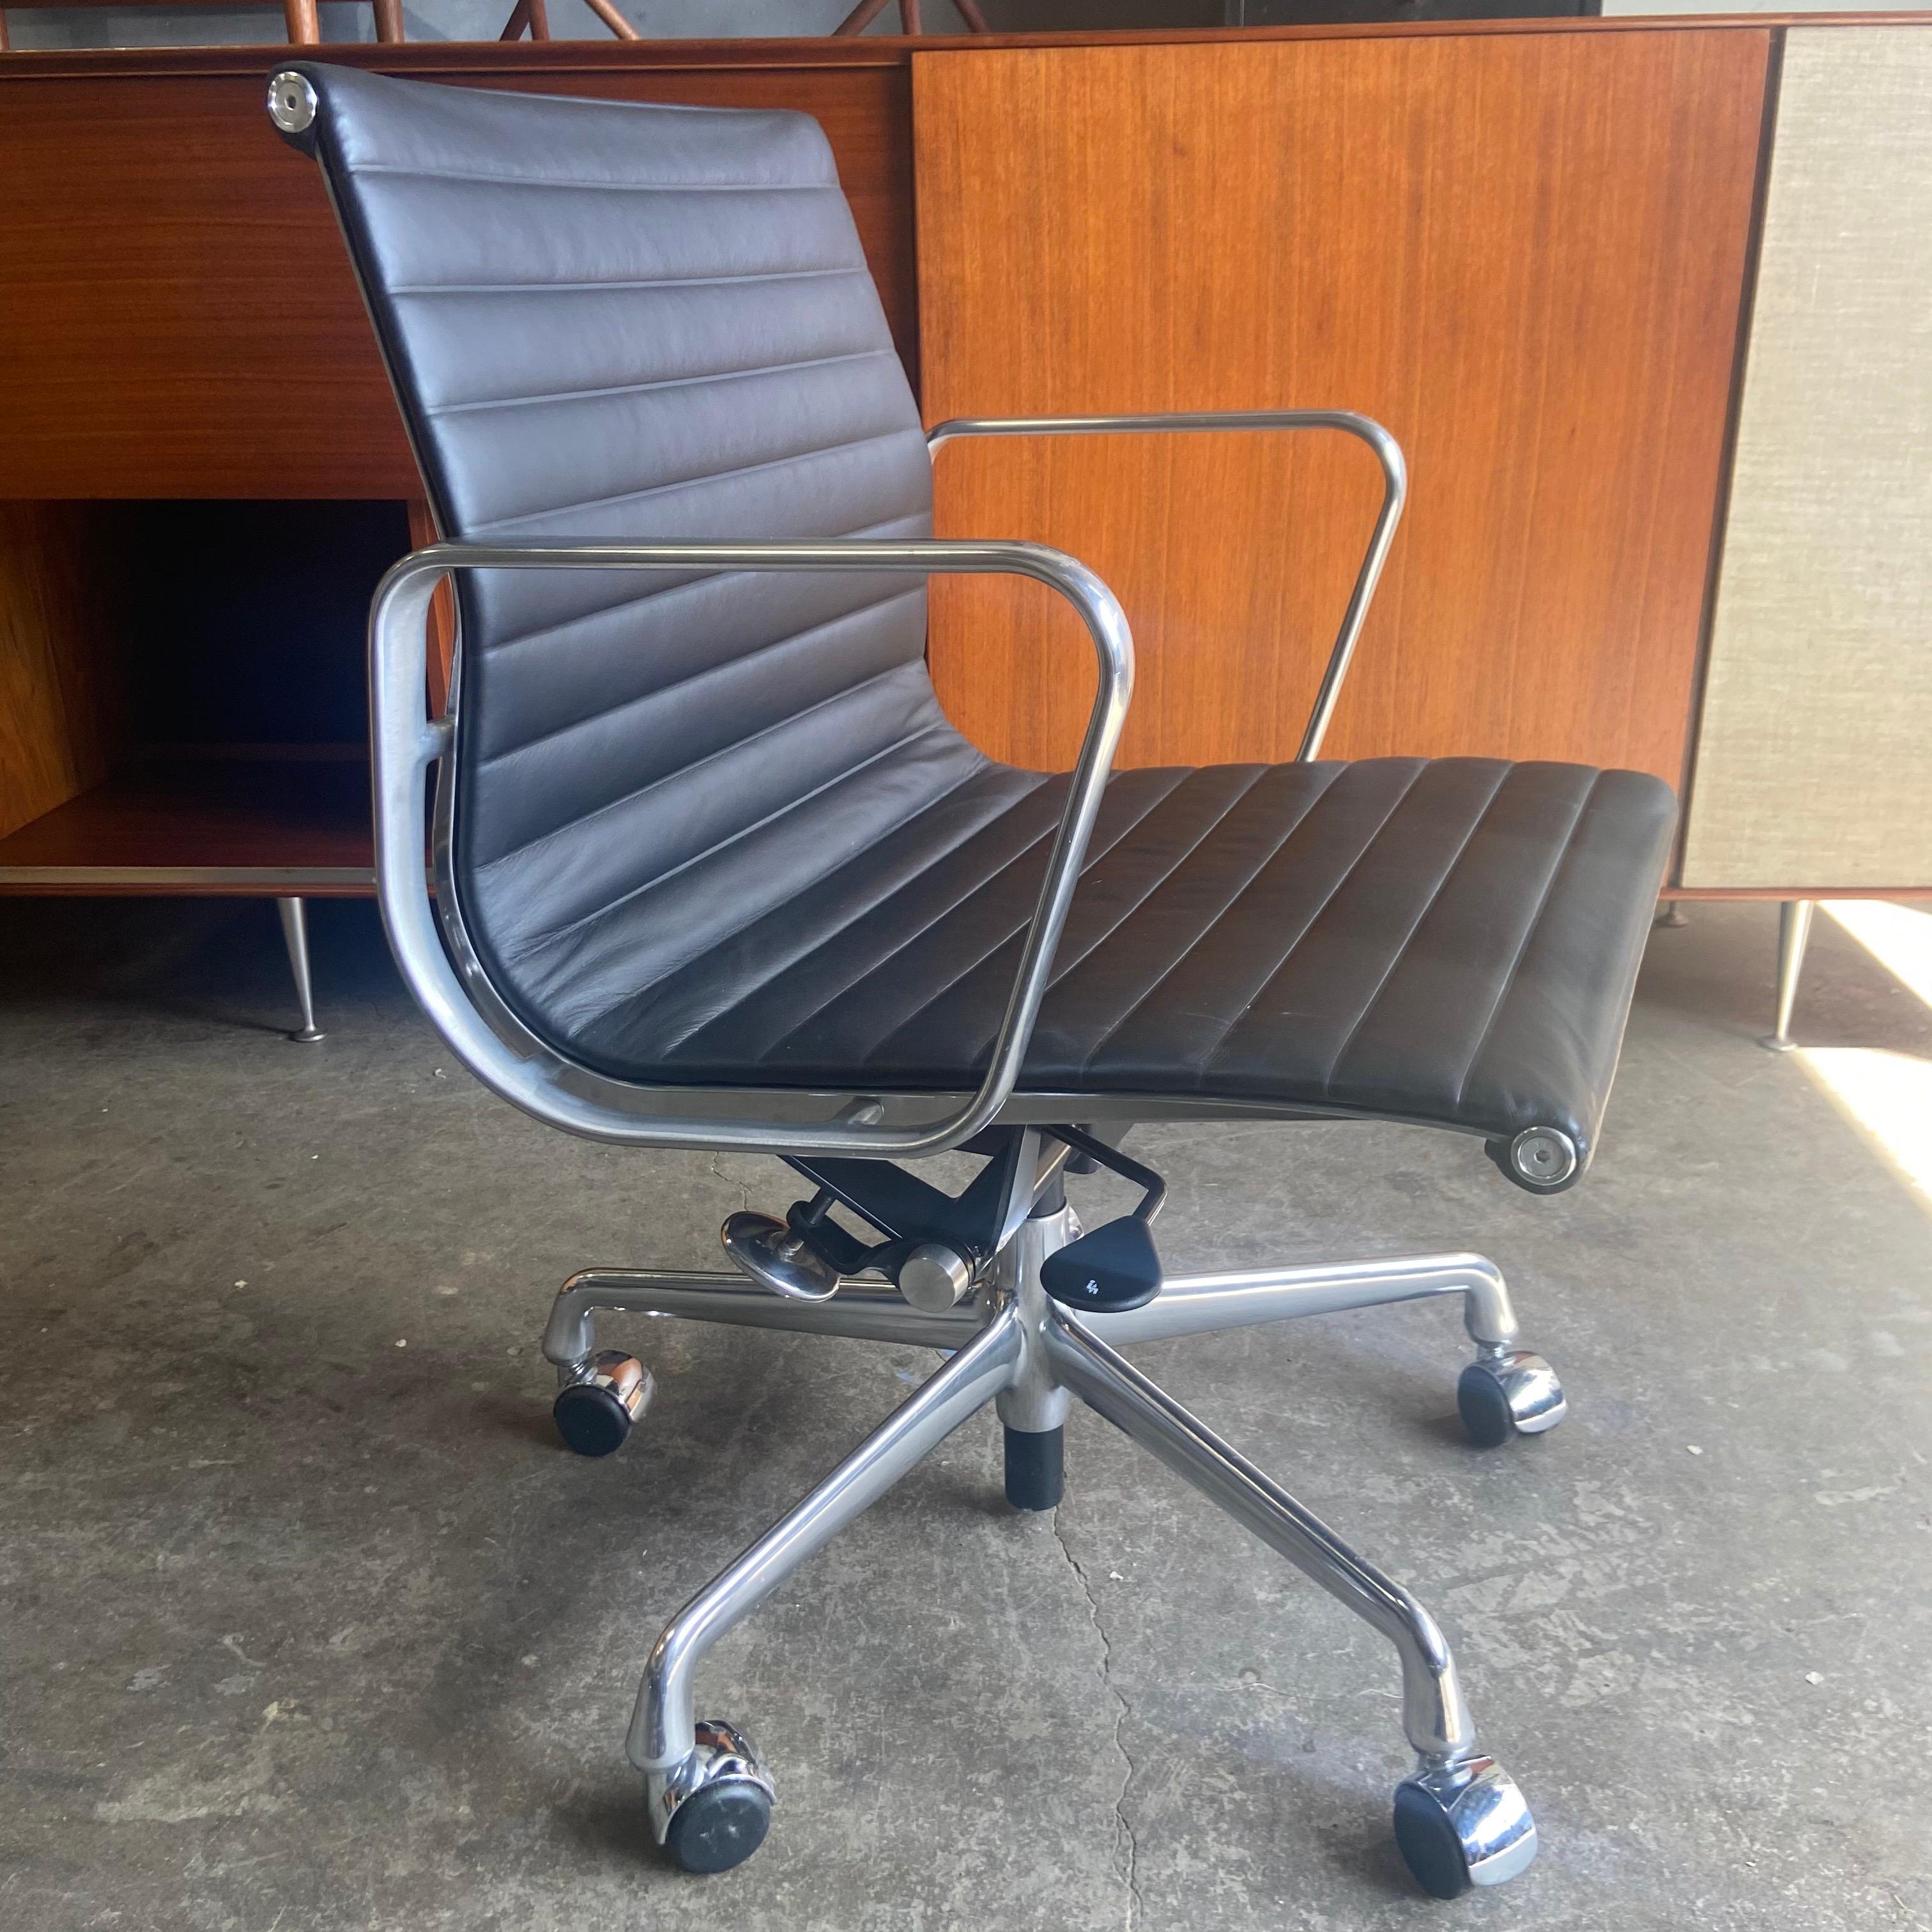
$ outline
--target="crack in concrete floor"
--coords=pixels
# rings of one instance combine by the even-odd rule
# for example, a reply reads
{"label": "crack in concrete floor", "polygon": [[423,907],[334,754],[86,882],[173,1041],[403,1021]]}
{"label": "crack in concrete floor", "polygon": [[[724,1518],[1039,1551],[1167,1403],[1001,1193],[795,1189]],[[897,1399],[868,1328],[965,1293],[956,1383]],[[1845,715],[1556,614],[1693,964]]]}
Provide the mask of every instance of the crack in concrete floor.
{"label": "crack in concrete floor", "polygon": [[[1113,1646],[1096,1594],[1085,1569],[1075,1554],[1061,1526],[1060,1506],[1051,1511],[1052,1534],[1082,1593],[1090,1622],[1101,1648],[1097,1674],[1114,1704],[1112,1746],[1121,1760],[1122,1776],[1114,1804],[1117,1834],[1117,1858],[1127,1891],[1126,1932],[1137,1932],[1145,1907],[1138,1877],[1138,1846],[1136,1834],[1125,1804],[1137,1770],[1125,1741],[1125,1730],[1130,1718],[1130,1707],[1114,1676]],[[1118,1847],[1124,1844],[1124,1858],[1118,1856]]]}
{"label": "crack in concrete floor", "polygon": [[[637,1330],[662,1378],[647,1434],[606,1465],[556,1451],[536,1341],[554,1284],[585,1261],[712,1267],[727,1213],[797,1192],[782,1168],[730,1156],[625,1154],[548,1133],[465,1082],[401,997],[367,907],[318,905],[313,934],[329,1042],[296,1048],[255,1022],[286,1004],[274,924],[256,906],[67,902],[0,906],[1,1625],[8,1633],[0,1830],[4,1904],[48,1932],[118,1923],[169,1932],[357,1932],[412,1922],[458,1932],[620,1932],[730,1922],[744,1932],[1406,1932],[1426,1915],[1388,1844],[1387,1792],[1406,1768],[1381,1646],[1100,1428],[1076,1430],[1075,1505],[1030,1560],[999,1502],[997,1442],[964,1431],[708,1659],[705,1705],[746,1717],[782,1780],[784,1822],[745,1871],[699,1886],[652,1858],[618,1742],[640,1658],[665,1615],[830,1467],[902,1390],[870,1350],[665,1323]],[[1173,1182],[1162,1247],[1174,1268],[1474,1246],[1496,1256],[1574,1403],[1552,1436],[1484,1456],[1456,1436],[1453,1323],[1402,1310],[1149,1349],[1148,1371],[1310,1498],[1444,1618],[1481,1727],[1538,1810],[1545,1852],[1522,1881],[1456,1911],[1499,1932],[1557,1924],[1667,1932],[1897,1932],[1930,1924],[1918,1787],[1928,1706],[1924,1452],[1932,1451],[1932,1221],[1882,1154],[1791,1060],[1760,1053],[1776,918],[1750,907],[1704,908],[1652,942],[1602,1152],[1586,1187],[1549,1202],[1517,1196],[1455,1138],[1395,1128],[1150,1127],[1136,1144]],[[1932,1020],[1832,929],[1814,937],[1804,1008],[1808,1043],[1932,1060]],[[1074,1551],[1116,1551],[1131,1588]]]}

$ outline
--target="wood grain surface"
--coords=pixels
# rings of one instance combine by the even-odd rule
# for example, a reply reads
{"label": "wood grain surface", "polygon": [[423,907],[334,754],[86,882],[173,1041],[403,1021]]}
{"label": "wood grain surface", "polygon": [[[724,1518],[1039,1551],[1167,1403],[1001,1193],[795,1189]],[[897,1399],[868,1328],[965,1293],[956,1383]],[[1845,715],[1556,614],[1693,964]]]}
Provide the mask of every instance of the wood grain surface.
{"label": "wood grain surface", "polygon": [[[1604,34],[1501,34],[918,54],[914,64],[922,359],[927,418],[1297,406],[1354,408],[1380,418],[1402,442],[1411,468],[1410,507],[1326,748],[1332,754],[1469,753],[1630,765],[1678,781],[1699,644],[1764,112],[1769,32],[1728,28]],[[1202,437],[953,444],[940,458],[941,534],[1035,538],[1073,551],[1114,584],[1135,626],[1142,674],[1122,762],[1142,764],[1292,758],[1378,496],[1373,460],[1341,438]],[[1092,686],[1078,633],[1036,587],[953,581],[936,590],[932,662],[948,710],[988,751],[1029,765],[1068,763]]]}
{"label": "wood grain surface", "polygon": [[90,505],[0,502],[0,838],[100,780],[107,772],[126,734],[126,706],[115,652],[113,600],[103,568],[104,514]]}
{"label": "wood grain surface", "polygon": [[[262,106],[274,50],[262,49],[250,72],[76,73],[35,78],[14,64],[0,80],[0,497],[409,497],[420,487],[316,167],[278,140]],[[623,65],[567,66],[525,46],[487,64],[434,60],[436,49],[329,50],[365,64],[458,82],[616,98],[803,110],[824,124],[902,354],[916,355],[909,80],[903,64],[794,64],[769,59],[706,67],[638,58]]]}
{"label": "wood grain surface", "polygon": [[[146,756],[0,840],[0,872],[23,868],[0,883],[0,891],[274,893],[277,890],[362,896],[370,891],[374,864],[368,763],[358,748],[304,757],[274,748],[256,748],[255,754],[201,752]],[[153,878],[135,882],[50,884],[65,867],[159,870],[190,867],[256,868],[269,877],[220,884]],[[272,874],[307,870],[360,876],[280,882]]]}

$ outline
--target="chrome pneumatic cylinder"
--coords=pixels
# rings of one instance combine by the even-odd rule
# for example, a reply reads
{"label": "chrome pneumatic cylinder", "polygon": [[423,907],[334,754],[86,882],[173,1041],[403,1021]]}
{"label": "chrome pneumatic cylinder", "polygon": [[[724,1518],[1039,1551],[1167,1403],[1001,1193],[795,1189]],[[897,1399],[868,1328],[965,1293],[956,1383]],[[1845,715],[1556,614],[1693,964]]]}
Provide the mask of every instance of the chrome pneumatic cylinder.
{"label": "chrome pneumatic cylinder", "polygon": [[995,1261],[992,1276],[994,1304],[1012,1308],[1023,1333],[1025,1345],[1011,1383],[1000,1392],[996,1405],[1000,1420],[1006,1428],[1034,1435],[1064,1426],[1072,1406],[1069,1392],[1058,1380],[1044,1341],[1052,1304],[1040,1284],[1040,1268],[1046,1257],[1072,1240],[1078,1232],[1078,1222],[1064,1201],[1057,1210],[1028,1217]]}

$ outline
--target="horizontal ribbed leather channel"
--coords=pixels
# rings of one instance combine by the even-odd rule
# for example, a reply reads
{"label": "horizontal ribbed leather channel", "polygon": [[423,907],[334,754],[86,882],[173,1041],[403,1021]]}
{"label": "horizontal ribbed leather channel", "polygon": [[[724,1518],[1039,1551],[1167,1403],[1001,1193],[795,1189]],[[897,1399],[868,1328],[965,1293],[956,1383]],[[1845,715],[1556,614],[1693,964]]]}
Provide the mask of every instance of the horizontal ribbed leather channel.
{"label": "horizontal ribbed leather channel", "polygon": [[[977,1082],[1009,997],[1066,782],[987,760],[947,724],[926,676],[924,586],[901,577],[497,573],[464,584],[455,873],[466,927],[500,993],[531,1029],[570,1057],[617,1077],[655,1082],[956,1090]],[[308,65],[324,106],[318,139],[443,529],[454,538],[653,540],[925,535],[931,474],[922,431],[820,130],[796,115],[587,103],[435,87]],[[1109,788],[1021,1084],[1054,1093],[1186,1096],[1429,1120],[1496,1135],[1557,1126],[1588,1156],[1603,1108],[1676,812],[1669,790],[1649,777],[1562,765],[1393,760],[1122,773]]]}

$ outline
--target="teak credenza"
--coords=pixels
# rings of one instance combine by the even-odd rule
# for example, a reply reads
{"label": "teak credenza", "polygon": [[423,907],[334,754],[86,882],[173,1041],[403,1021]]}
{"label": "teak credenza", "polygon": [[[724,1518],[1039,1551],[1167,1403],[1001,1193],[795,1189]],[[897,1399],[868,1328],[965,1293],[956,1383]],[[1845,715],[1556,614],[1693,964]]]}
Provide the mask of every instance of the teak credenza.
{"label": "teak credenza", "polygon": [[[1377,416],[1409,455],[1411,505],[1327,747],[1336,754],[1463,752],[1636,765],[1678,784],[1688,803],[1673,896],[1906,895],[1932,887],[1932,571],[1910,526],[1932,447],[1932,22],[1762,15],[957,39],[344,46],[329,56],[457,83],[805,110],[824,122],[928,418],[1336,405]],[[299,899],[370,890],[362,732],[362,613],[381,569],[430,531],[399,424],[320,189],[262,113],[272,48],[0,56],[0,890],[257,893]],[[1135,625],[1142,676],[1124,763],[1288,757],[1376,500],[1372,464],[1340,440],[1198,437],[952,445],[939,459],[941,533],[1034,536],[1074,551],[1116,584]],[[1064,763],[1087,700],[1048,600],[986,580],[935,588],[931,652],[942,694],[964,728],[999,757]],[[1824,266],[1840,307],[1806,298]]]}

